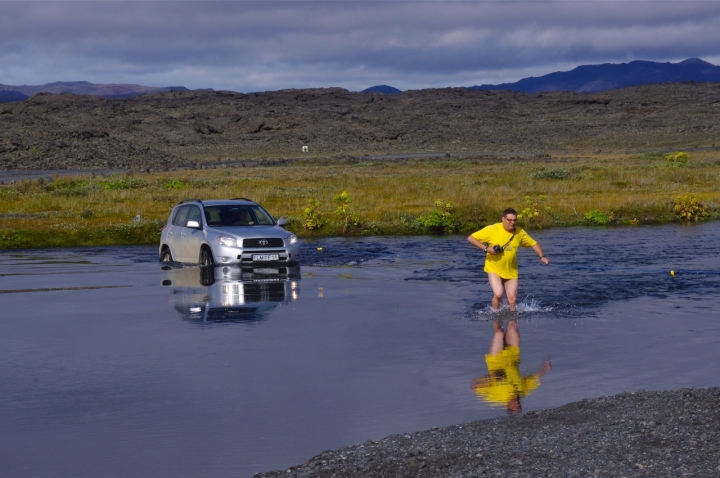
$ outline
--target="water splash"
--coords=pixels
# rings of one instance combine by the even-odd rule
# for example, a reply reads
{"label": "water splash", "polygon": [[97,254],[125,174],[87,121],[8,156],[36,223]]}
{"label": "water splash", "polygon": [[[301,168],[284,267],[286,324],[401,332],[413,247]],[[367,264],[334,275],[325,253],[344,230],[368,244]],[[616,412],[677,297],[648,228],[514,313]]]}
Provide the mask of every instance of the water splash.
{"label": "water splash", "polygon": [[545,312],[552,312],[555,308],[551,306],[542,306],[540,302],[533,298],[527,297],[526,299],[516,305],[517,312],[520,313]]}
{"label": "water splash", "polygon": [[556,309],[552,306],[543,306],[537,299],[527,296],[524,300],[516,304],[516,311],[511,311],[506,303],[503,303],[499,309],[493,309],[489,303],[481,308],[469,312],[466,317],[473,321],[483,321],[504,320],[524,318],[528,318],[528,314],[543,313],[549,313]]}

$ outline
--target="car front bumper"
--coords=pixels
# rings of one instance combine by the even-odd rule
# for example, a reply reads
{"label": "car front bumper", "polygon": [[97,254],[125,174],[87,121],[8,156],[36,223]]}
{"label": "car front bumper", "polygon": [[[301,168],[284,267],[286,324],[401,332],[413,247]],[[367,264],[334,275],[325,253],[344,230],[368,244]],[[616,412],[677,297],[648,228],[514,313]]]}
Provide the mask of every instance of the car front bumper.
{"label": "car front bumper", "polygon": [[[244,249],[221,246],[217,246],[212,250],[216,265],[239,265],[244,267],[283,266],[296,265],[299,263],[300,255],[300,247],[285,248],[251,249]],[[277,260],[257,260],[259,256],[277,256]]]}

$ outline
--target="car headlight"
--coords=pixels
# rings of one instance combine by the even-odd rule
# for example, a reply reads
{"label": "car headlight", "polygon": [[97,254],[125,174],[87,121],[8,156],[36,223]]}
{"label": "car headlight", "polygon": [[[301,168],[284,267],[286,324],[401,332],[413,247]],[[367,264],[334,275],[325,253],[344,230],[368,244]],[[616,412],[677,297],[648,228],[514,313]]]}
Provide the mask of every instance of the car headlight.
{"label": "car headlight", "polygon": [[219,236],[218,238],[217,236],[217,241],[222,245],[229,247],[236,247],[237,245],[237,241],[235,238],[223,236]]}
{"label": "car headlight", "polygon": [[296,235],[292,234],[289,237],[288,235],[287,241],[288,245],[293,245],[297,243],[298,239]]}

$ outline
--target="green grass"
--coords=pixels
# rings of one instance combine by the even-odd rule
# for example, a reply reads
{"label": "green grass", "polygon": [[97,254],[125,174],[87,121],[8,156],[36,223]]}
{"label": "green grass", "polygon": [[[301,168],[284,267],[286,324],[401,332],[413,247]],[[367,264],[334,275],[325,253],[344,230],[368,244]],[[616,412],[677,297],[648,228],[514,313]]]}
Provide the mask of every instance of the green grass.
{"label": "green grass", "polygon": [[[716,178],[720,177],[720,156],[717,152],[694,153],[688,163],[679,167],[668,167],[663,155],[622,155],[595,157],[565,157],[537,160],[442,159],[399,162],[367,161],[362,162],[310,161],[247,168],[126,174],[109,177],[58,178],[52,181],[34,180],[0,186],[0,248],[155,243],[170,210],[179,200],[189,198],[205,199],[247,197],[259,202],[275,216],[289,218],[290,229],[302,236],[329,236],[342,234],[343,220],[335,214],[334,196],[346,190],[349,194],[360,224],[347,230],[348,235],[417,234],[437,232],[437,227],[430,227],[437,200],[452,204],[449,221],[456,232],[470,232],[498,220],[502,210],[509,206],[521,211],[526,207],[524,197],[546,196],[537,215],[524,225],[529,228],[589,224],[586,214],[597,211],[608,218],[608,224],[627,225],[670,222],[680,220],[673,209],[673,197],[694,194],[708,209],[708,219],[720,218],[720,189]],[[323,203],[318,209],[324,220],[323,228],[305,231],[303,212],[310,198]]]}

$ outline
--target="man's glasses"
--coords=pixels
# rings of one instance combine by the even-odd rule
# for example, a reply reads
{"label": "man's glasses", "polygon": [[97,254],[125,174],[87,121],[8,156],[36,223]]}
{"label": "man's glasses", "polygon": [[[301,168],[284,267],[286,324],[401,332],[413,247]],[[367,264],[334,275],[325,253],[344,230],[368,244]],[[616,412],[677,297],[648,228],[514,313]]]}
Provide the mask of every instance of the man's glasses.
{"label": "man's glasses", "polygon": [[513,223],[517,222],[517,218],[513,219],[510,219],[506,217],[503,217],[503,219],[507,220],[509,222],[513,222]]}

